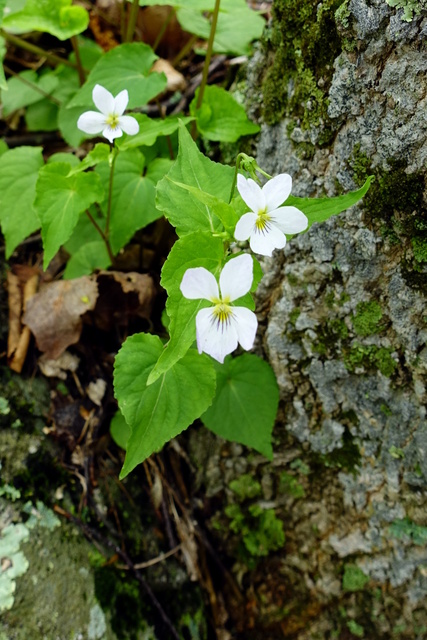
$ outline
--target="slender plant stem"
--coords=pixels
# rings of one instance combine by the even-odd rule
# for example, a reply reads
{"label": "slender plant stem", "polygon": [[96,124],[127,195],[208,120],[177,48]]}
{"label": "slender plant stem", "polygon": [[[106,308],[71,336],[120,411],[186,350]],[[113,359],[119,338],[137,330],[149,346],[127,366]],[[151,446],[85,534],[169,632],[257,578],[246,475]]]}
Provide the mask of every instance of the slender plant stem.
{"label": "slender plant stem", "polygon": [[79,77],[80,86],[82,86],[86,79],[86,75],[82,64],[79,47],[78,43],[77,36],[73,35],[75,36],[71,36],[71,43],[75,54],[76,60],[77,69]]}
{"label": "slender plant stem", "polygon": [[22,76],[11,69],[7,65],[3,65],[4,70],[10,75],[17,78],[20,82],[24,84],[40,94],[44,97],[52,102],[58,106],[61,106],[61,102],[32,82],[22,77]]}
{"label": "slender plant stem", "polygon": [[69,67],[77,68],[77,65],[64,58],[60,57],[55,54],[48,52],[41,48],[25,40],[7,32],[0,28],[0,36],[11,43],[25,50],[29,51],[47,59],[56,64],[63,64]]}
{"label": "slender plant stem", "polygon": [[97,231],[100,235],[105,244],[109,257],[113,265],[114,261],[114,256],[108,239],[105,234],[92,215],[89,210],[86,210],[85,212],[91,222]]}
{"label": "slender plant stem", "polygon": [[131,42],[133,39],[139,8],[139,0],[133,0],[129,15],[126,33],[125,42]]}
{"label": "slender plant stem", "polygon": [[107,210],[106,222],[105,235],[108,241],[109,238],[111,217],[112,201],[113,185],[114,171],[116,159],[118,155],[118,151],[117,147],[114,147],[112,152],[113,156],[111,160],[109,182]]}
{"label": "slender plant stem", "polygon": [[[205,87],[207,83],[210,63],[212,55],[218,17],[221,0],[215,0],[215,5],[212,16],[211,27],[203,70],[202,80],[199,89],[196,105],[196,111],[202,106]],[[192,125],[192,136],[194,140],[197,136],[197,124],[195,119]]]}
{"label": "slender plant stem", "polygon": [[160,43],[165,33],[168,26],[171,21],[175,16],[175,10],[176,9],[172,8],[171,9],[160,30],[158,33],[154,43],[152,47],[155,52]]}
{"label": "slender plant stem", "polygon": [[192,36],[188,41],[182,48],[176,56],[172,61],[171,66],[176,67],[179,63],[191,50],[198,39],[197,36]]}

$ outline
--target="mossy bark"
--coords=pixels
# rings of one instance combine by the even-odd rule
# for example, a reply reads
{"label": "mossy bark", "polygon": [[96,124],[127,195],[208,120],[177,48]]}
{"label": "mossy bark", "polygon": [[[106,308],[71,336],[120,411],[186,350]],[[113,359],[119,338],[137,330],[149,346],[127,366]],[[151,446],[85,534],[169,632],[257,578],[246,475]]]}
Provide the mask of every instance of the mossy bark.
{"label": "mossy bark", "polygon": [[[212,455],[212,441],[201,475],[211,496],[224,496],[212,518],[213,529],[236,560],[235,570],[246,586],[252,615],[236,619],[237,638],[296,638],[300,640],[368,638],[421,640],[427,633],[427,551],[427,424],[426,420],[427,328],[426,297],[427,267],[427,123],[425,119],[427,86],[426,18],[421,11],[410,23],[402,19],[404,10],[390,7],[384,0],[350,0],[320,3],[309,0],[274,0],[272,21],[248,68],[248,96],[255,96],[248,108],[264,122],[258,145],[258,164],[271,175],[287,172],[293,176],[293,193],[298,196],[335,195],[354,188],[373,173],[376,179],[362,204],[290,241],[285,250],[264,261],[265,277],[258,297],[262,334],[257,348],[272,364],[280,386],[281,404],[275,435],[273,464],[223,442]],[[275,548],[248,573],[244,573],[246,524],[254,502],[270,510],[284,523],[285,544],[280,552]],[[263,493],[243,500],[232,488],[240,475],[257,477]],[[201,434],[192,436],[200,458]]]}

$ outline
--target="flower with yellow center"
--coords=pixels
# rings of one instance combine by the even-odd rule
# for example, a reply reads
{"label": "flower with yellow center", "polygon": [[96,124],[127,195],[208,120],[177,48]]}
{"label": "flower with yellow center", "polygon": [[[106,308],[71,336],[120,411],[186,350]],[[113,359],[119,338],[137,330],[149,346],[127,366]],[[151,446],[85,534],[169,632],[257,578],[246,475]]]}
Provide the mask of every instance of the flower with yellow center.
{"label": "flower with yellow center", "polygon": [[261,188],[254,180],[245,178],[239,173],[237,180],[237,188],[243,200],[251,210],[240,218],[236,226],[234,236],[239,241],[249,240],[251,249],[256,253],[267,256],[271,256],[274,249],[284,248],[286,244],[286,234],[299,233],[307,228],[308,220],[304,213],[292,206],[280,206],[290,195],[292,184],[292,178],[287,174],[281,174],[271,179]]}
{"label": "flower with yellow center", "polygon": [[257,320],[255,314],[245,307],[235,306],[231,303],[248,293],[251,287],[253,279],[253,261],[250,255],[244,254],[228,261],[222,270],[219,280],[219,286],[213,274],[203,267],[188,269],[184,274],[180,287],[182,294],[189,299],[205,299],[210,301],[213,306],[202,309],[196,314],[196,339],[199,353],[205,352],[221,363],[223,363],[225,356],[235,350],[239,344],[246,350],[252,349],[257,329]]}
{"label": "flower with yellow center", "polygon": [[127,90],[123,90],[115,97],[103,87],[97,84],[93,89],[92,96],[94,102],[99,111],[87,111],[80,116],[77,123],[79,129],[88,134],[95,134],[100,133],[112,143],[115,138],[122,136],[123,131],[130,135],[135,135],[139,130],[139,125],[136,119],[130,116],[123,115],[129,100],[129,98]]}

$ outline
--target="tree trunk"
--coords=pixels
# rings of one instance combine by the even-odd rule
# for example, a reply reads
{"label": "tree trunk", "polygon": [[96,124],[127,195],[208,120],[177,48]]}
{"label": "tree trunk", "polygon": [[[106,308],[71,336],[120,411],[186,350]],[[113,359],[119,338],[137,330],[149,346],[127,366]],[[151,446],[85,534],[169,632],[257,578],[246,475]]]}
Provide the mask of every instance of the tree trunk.
{"label": "tree trunk", "polygon": [[[426,297],[427,245],[426,161],[427,153],[427,21],[423,2],[399,1],[404,8],[389,7],[385,0],[274,0],[272,24],[248,68],[250,111],[264,122],[257,150],[258,164],[271,175],[287,172],[292,175],[294,196],[336,195],[359,187],[372,173],[376,177],[363,203],[291,240],[285,250],[263,261],[265,276],[257,304],[265,330],[258,346],[273,366],[280,386],[281,406],[275,433],[275,457],[271,464],[259,456],[244,456],[241,448],[224,444],[210,459],[202,474],[210,496],[226,487],[226,498],[212,519],[227,529],[225,545],[238,558],[241,551],[250,556],[250,545],[242,545],[251,521],[259,539],[264,525],[268,554],[242,582],[253,605],[240,622],[241,638],[349,639],[354,637],[420,639],[427,637],[427,426],[426,417],[427,323]],[[281,552],[270,526],[247,515],[250,504],[261,499],[262,509],[270,508],[283,523],[286,540]],[[241,493],[231,481],[244,475],[246,484],[259,477],[261,489]]]}

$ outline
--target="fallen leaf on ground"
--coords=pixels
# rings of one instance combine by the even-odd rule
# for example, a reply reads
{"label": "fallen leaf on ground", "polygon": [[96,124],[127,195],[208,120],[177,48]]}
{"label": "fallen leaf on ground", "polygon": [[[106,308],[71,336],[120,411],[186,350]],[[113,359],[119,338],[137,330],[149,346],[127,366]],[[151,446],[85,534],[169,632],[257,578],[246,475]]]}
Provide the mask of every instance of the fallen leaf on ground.
{"label": "fallen leaf on ground", "polygon": [[59,281],[46,284],[40,292],[35,295],[28,301],[26,311],[22,321],[28,326],[35,337],[39,350],[45,353],[47,359],[56,359],[71,345],[79,341],[82,328],[81,316],[87,312],[94,309],[98,295],[98,289],[96,281],[89,277],[85,276],[73,280]]}

